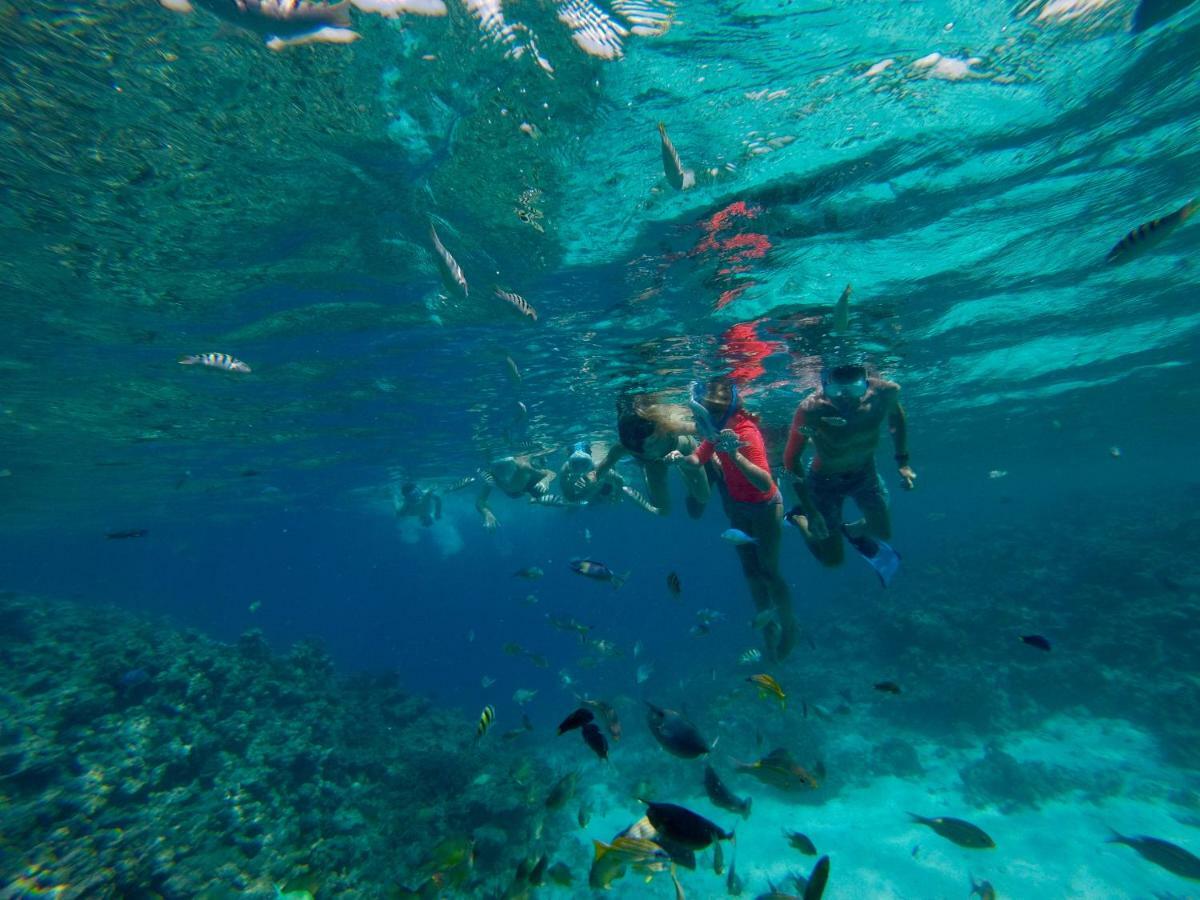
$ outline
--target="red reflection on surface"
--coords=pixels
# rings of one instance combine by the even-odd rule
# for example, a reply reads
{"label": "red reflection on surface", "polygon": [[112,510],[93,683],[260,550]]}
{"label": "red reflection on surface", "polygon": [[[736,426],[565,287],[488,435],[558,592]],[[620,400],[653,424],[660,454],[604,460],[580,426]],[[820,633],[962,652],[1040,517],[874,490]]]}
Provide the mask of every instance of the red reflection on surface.
{"label": "red reflection on surface", "polygon": [[723,334],[720,349],[721,356],[731,367],[730,377],[742,383],[747,383],[755,380],[765,372],[762,361],[776,352],[786,352],[786,346],[783,342],[761,340],[758,334],[758,322],[737,323]]}
{"label": "red reflection on surface", "polygon": [[752,261],[764,258],[773,245],[764,233],[740,229],[763,212],[761,207],[748,204],[744,201],[735,201],[700,222],[704,235],[690,251],[689,256],[695,257],[713,253],[718,257],[717,279],[735,280],[734,284],[723,287],[715,303],[715,309],[720,309],[735,299],[755,282],[750,279],[736,279],[732,278],[752,271]]}

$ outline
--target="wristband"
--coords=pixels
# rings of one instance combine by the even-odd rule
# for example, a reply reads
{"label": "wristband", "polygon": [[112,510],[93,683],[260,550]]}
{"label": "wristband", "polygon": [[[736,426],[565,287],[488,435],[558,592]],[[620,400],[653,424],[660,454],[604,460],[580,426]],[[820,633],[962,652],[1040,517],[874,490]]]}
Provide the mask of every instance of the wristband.
{"label": "wristband", "polygon": [[910,457],[908,453],[896,453],[894,458],[899,467],[903,467],[909,464]]}

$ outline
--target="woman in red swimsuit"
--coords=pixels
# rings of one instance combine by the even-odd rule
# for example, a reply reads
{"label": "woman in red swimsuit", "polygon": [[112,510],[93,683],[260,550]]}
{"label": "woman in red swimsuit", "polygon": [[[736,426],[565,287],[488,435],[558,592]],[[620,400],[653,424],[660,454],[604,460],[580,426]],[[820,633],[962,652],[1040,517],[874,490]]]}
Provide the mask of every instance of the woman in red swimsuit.
{"label": "woman in red swimsuit", "polygon": [[667,459],[688,468],[699,468],[716,456],[724,476],[720,482],[725,510],[733,527],[754,540],[735,546],[755,605],[765,621],[764,636],[768,657],[782,660],[790,653],[795,642],[796,628],[789,589],[780,572],[780,557],[783,511],[782,498],[771,476],[763,438],[755,417],[742,408],[736,386],[726,376],[695,386],[692,406],[696,413],[699,429],[707,438],[689,456],[675,451]]}

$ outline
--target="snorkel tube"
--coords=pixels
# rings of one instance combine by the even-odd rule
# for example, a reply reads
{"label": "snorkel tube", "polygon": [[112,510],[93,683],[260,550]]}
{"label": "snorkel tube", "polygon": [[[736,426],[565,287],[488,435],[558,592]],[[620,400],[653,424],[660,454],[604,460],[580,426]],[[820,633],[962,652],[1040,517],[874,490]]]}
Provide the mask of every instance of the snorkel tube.
{"label": "snorkel tube", "polygon": [[703,404],[703,400],[706,395],[705,385],[701,382],[696,381],[691,384],[690,395],[687,404],[694,416],[697,431],[703,440],[715,441],[720,431],[713,422],[710,413]]}
{"label": "snorkel tube", "polygon": [[691,386],[691,395],[688,401],[688,407],[692,410],[696,423],[697,431],[703,439],[712,443],[717,450],[723,453],[731,454],[744,444],[732,432],[722,433],[725,428],[739,408],[740,398],[736,385],[730,384],[730,396],[729,405],[719,421],[714,422],[712,415],[703,402],[708,394],[706,386],[700,382],[693,382]]}

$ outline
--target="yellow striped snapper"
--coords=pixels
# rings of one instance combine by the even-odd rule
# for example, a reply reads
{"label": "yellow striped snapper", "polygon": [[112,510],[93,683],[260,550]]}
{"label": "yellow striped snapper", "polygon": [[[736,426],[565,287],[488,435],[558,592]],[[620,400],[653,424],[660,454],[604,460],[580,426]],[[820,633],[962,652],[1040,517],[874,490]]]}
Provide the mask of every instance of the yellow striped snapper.
{"label": "yellow striped snapper", "polygon": [[1126,234],[1109,252],[1105,261],[1110,263],[1132,259],[1159,242],[1177,227],[1187,221],[1200,207],[1196,199],[1192,199],[1181,208],[1167,215],[1143,224]]}
{"label": "yellow striped snapper", "polygon": [[527,316],[536,322],[538,318],[537,311],[521,295],[511,292],[505,291],[497,287],[494,290],[494,296],[508,303],[515,309],[523,315]]}
{"label": "yellow striped snapper", "polygon": [[664,173],[669,183],[677,190],[686,190],[695,186],[696,182],[695,175],[693,170],[684,169],[681,159],[668,134],[664,122],[658,122],[658,130],[660,134],[662,158]]}
{"label": "yellow striped snapper", "polygon": [[482,738],[490,728],[494,722],[496,713],[494,707],[489,704],[483,709],[478,722],[476,732],[476,741]]}
{"label": "yellow striped snapper", "polygon": [[453,295],[459,295],[464,298],[468,296],[469,290],[462,268],[442,243],[432,222],[430,228],[430,235],[440,276],[448,291]]}
{"label": "yellow striped snapper", "polygon": [[226,371],[246,373],[251,373],[251,368],[245,363],[225,353],[210,352],[202,354],[186,356],[178,361],[180,365],[202,365],[222,369]]}
{"label": "yellow striped snapper", "polygon": [[[361,37],[350,28],[349,0],[332,4],[305,0],[194,0],[195,4],[226,21],[261,36],[267,47],[276,51],[289,47],[309,43],[349,43]],[[160,0],[160,4],[166,8],[179,13],[190,13],[194,9],[191,0]]]}

